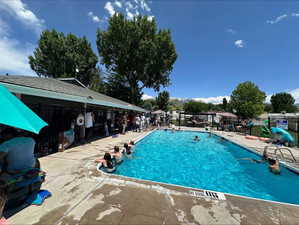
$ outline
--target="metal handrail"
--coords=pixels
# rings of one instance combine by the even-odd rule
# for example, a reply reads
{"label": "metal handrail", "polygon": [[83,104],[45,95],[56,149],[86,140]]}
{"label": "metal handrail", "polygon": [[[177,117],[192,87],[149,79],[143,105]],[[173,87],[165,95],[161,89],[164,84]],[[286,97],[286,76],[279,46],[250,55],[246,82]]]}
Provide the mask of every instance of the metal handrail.
{"label": "metal handrail", "polygon": [[285,147],[281,147],[275,146],[277,147],[271,146],[265,146],[264,148],[264,152],[266,151],[267,153],[269,149],[274,150],[274,153],[273,154],[277,156],[277,151],[279,151],[282,159],[285,160],[286,160],[286,158],[283,153],[282,150],[287,150],[290,154],[292,156],[293,162],[296,162],[297,161],[290,149],[289,149]]}
{"label": "metal handrail", "polygon": [[294,162],[296,162],[296,159],[290,149],[283,147],[279,148],[278,146],[274,153],[276,155],[277,154],[277,150],[279,150],[284,160],[285,158],[283,155],[282,151],[280,150],[287,150],[290,154],[292,157]]}

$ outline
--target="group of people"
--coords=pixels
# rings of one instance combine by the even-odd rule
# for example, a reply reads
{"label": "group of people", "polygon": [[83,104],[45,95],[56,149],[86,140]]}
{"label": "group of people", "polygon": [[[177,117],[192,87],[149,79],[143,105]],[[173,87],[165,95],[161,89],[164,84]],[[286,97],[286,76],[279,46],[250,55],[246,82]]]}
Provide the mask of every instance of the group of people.
{"label": "group of people", "polygon": [[103,157],[104,158],[98,159],[96,159],[95,162],[98,163],[97,168],[99,170],[101,170],[110,173],[114,172],[116,170],[116,166],[121,163],[123,162],[123,157],[132,158],[132,155],[134,151],[133,149],[135,144],[133,141],[128,142],[130,143],[125,143],[122,150],[120,150],[119,146],[114,146],[114,150],[111,152],[106,152]]}

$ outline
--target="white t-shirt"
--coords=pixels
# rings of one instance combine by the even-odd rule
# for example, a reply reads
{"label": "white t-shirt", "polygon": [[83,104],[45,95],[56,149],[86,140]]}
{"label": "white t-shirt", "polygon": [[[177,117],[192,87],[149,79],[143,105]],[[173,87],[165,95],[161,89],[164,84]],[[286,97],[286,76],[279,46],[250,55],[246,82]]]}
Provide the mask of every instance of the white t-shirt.
{"label": "white t-shirt", "polygon": [[93,127],[93,119],[92,114],[93,113],[89,112],[87,113],[86,114],[85,123],[85,127],[88,128]]}
{"label": "white t-shirt", "polygon": [[138,115],[136,118],[136,124],[139,125],[140,125],[140,117]]}

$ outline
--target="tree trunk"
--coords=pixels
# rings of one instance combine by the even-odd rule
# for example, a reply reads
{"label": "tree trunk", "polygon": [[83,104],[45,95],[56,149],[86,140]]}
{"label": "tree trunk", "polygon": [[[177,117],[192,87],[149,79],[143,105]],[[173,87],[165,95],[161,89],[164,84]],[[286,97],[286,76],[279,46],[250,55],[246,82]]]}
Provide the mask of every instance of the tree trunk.
{"label": "tree trunk", "polygon": [[131,103],[135,105],[137,105],[139,101],[138,97],[139,93],[139,90],[137,82],[133,82],[135,81],[131,82],[130,81],[131,95]]}

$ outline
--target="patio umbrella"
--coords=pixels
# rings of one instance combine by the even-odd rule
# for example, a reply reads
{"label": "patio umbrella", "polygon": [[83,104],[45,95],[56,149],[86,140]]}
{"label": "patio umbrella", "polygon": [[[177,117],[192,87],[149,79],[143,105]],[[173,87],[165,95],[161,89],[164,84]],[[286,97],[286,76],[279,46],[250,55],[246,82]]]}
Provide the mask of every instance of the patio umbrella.
{"label": "patio umbrella", "polygon": [[4,86],[0,85],[0,103],[1,107],[0,114],[0,124],[2,124],[13,127],[32,132],[38,134],[42,128],[49,125],[45,122],[30,109],[21,101],[15,96],[8,91]]}

